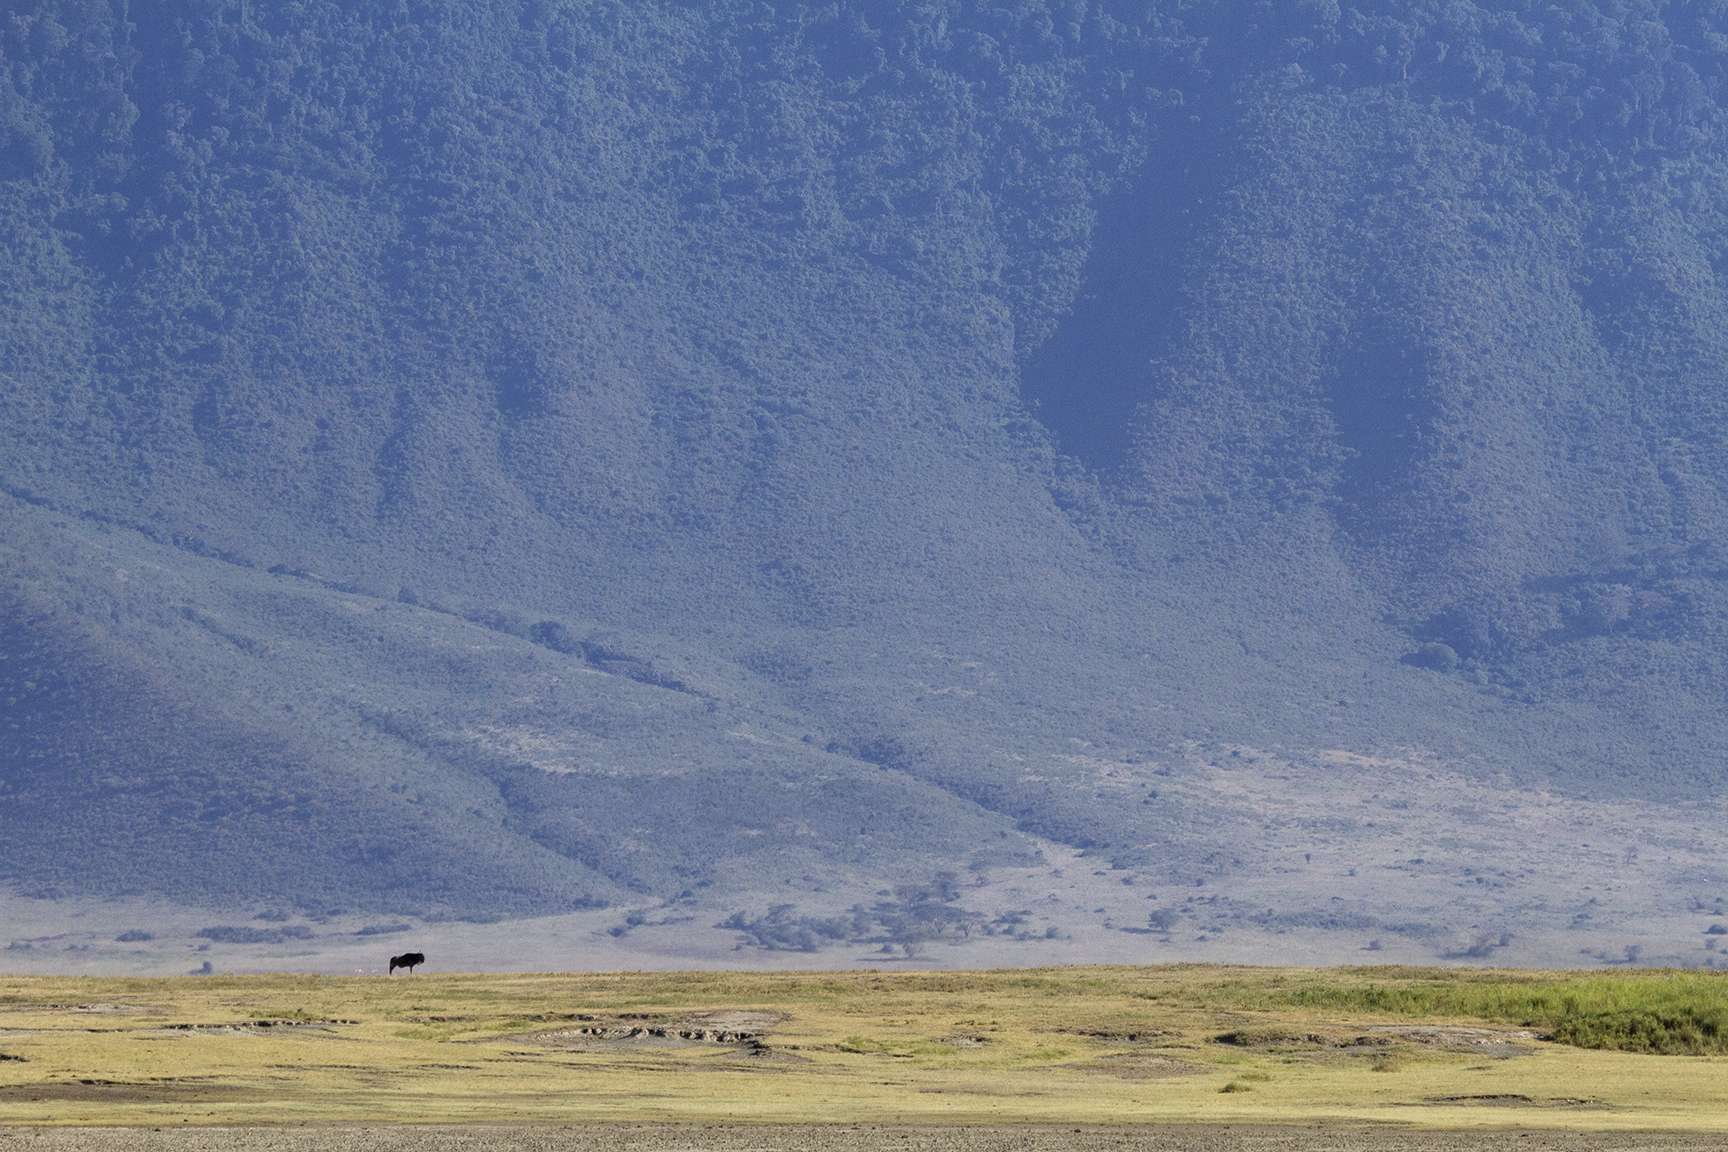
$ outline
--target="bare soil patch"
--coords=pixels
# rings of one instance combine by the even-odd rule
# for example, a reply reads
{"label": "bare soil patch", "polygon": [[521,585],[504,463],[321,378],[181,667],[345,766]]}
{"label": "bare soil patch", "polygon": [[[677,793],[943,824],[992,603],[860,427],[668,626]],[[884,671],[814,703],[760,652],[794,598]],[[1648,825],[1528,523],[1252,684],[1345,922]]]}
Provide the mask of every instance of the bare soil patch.
{"label": "bare soil patch", "polygon": [[39,1013],[59,1012],[83,1014],[164,1015],[168,1009],[158,1006],[117,1003],[39,1003],[8,1001],[0,1004],[0,1012],[16,1012]]}
{"label": "bare soil patch", "polygon": [[1162,1055],[1136,1053],[1113,1057],[1106,1057],[1094,1063],[1067,1065],[1078,1071],[1108,1074],[1126,1079],[1162,1079],[1186,1076],[1218,1071],[1215,1066],[1200,1065]]}
{"label": "bare soil patch", "polygon": [[1546,1152],[1716,1152],[1720,1136],[1696,1134],[1614,1133],[1544,1133],[1535,1138],[1520,1130],[1456,1132],[1338,1126],[1302,1127],[1223,1125],[1118,1126],[1030,1125],[880,1125],[742,1126],[626,1124],[591,1124],[564,1126],[460,1125],[259,1127],[255,1128],[73,1128],[21,1130],[0,1128],[0,1149],[29,1148],[33,1152],[326,1152],[740,1152],[1104,1152],[1528,1152],[1532,1145]]}
{"label": "bare soil patch", "polygon": [[127,1103],[158,1103],[181,1102],[197,1099],[231,1098],[245,1095],[247,1090],[231,1085],[164,1082],[117,1082],[93,1079],[0,1086],[0,1105],[19,1102],[52,1101]]}
{"label": "bare soil patch", "polygon": [[1234,1030],[1214,1037],[1215,1042],[1247,1049],[1282,1052],[1335,1050],[1360,1052],[1388,1048],[1400,1043],[1419,1045],[1426,1048],[1498,1057],[1528,1055],[1541,1038],[1535,1031],[1442,1025],[1388,1025],[1344,1032],[1329,1032],[1267,1028]]}
{"label": "bare soil patch", "polygon": [[1472,1105],[1488,1107],[1538,1108],[1559,1108],[1593,1110],[1610,1110],[1611,1106],[1601,1101],[1570,1097],[1538,1098],[1520,1094],[1482,1094],[1478,1095],[1438,1097],[1427,1097],[1426,1102],[1431,1104]]}
{"label": "bare soil patch", "polygon": [[591,1017],[560,1027],[509,1035],[508,1040],[564,1050],[599,1050],[623,1048],[680,1048],[707,1045],[759,1047],[771,1029],[788,1018],[785,1014],[771,1011],[717,1010],[685,1014],[671,1020],[655,1020],[638,1017]]}
{"label": "bare soil patch", "polygon": [[[1268,1049],[1277,1048],[1334,1048],[1347,1046],[1357,1042],[1356,1038],[1310,1031],[1294,1031],[1282,1029],[1239,1029],[1213,1037],[1217,1043],[1239,1047]],[[1380,1044],[1388,1044],[1390,1040],[1380,1040]]]}
{"label": "bare soil patch", "polygon": [[1138,1044],[1149,1043],[1155,1040],[1179,1036],[1178,1032],[1161,1029],[1154,1029],[1138,1031],[1119,1031],[1079,1028],[1061,1028],[1052,1030],[1060,1034],[1076,1036],[1112,1044]]}
{"label": "bare soil patch", "polygon": [[1465,1051],[1479,1055],[1506,1058],[1530,1054],[1541,1037],[1534,1031],[1522,1029],[1509,1030],[1462,1026],[1401,1025],[1372,1028],[1369,1033],[1376,1037],[1387,1037],[1447,1051]]}

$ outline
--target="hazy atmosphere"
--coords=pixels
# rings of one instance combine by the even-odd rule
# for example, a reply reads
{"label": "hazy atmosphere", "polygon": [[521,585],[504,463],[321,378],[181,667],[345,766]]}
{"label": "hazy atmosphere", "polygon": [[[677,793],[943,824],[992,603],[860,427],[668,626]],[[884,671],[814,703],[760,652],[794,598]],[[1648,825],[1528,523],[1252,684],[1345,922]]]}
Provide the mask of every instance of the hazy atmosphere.
{"label": "hazy atmosphere", "polygon": [[439,970],[1026,965],[1179,961],[1728,967],[1728,308],[1728,2],[1503,0],[782,3],[571,0],[5,0],[0,15],[0,965],[9,973],[370,972],[412,948]]}

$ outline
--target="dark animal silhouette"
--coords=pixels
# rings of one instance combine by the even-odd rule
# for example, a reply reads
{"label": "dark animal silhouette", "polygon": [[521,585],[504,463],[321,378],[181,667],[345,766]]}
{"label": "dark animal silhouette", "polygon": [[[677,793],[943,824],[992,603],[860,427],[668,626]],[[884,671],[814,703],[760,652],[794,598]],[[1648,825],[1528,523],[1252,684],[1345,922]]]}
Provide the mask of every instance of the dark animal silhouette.
{"label": "dark animal silhouette", "polygon": [[399,967],[408,969],[411,975],[415,966],[425,963],[425,957],[423,953],[413,952],[390,958],[390,975]]}

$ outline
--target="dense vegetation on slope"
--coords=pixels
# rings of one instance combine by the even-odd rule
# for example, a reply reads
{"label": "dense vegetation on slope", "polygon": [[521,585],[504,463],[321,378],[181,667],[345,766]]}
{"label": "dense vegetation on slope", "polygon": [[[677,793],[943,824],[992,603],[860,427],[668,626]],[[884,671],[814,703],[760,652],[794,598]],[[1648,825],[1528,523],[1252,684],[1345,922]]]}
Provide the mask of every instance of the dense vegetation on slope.
{"label": "dense vegetation on slope", "polygon": [[[17,505],[6,517],[4,787],[7,872],[38,883],[465,908],[547,907],[719,881],[734,856],[800,883],[1019,853],[1028,830],[1176,874],[1227,866],[1250,848],[1208,843],[1203,816],[1098,790],[1099,762],[1145,776],[1181,740],[1429,749],[1513,778],[1588,793],[1713,788],[1724,732],[1724,259],[1726,7],[1651,3],[637,4],[586,2],[367,4],[36,0],[7,7],[0,50],[0,481]],[[380,843],[429,845],[344,879],[318,872]]]}

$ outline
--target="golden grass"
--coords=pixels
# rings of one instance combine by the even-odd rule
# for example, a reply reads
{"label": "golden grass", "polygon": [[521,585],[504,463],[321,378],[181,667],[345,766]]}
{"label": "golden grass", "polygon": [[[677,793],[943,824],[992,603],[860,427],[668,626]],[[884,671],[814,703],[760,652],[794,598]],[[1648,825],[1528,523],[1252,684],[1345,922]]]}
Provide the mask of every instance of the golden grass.
{"label": "golden grass", "polygon": [[[1498,1041],[1484,1034],[1395,1031],[1418,1024],[1512,1027],[1532,1023],[1532,996],[1550,996],[1560,1019],[1567,994],[1596,1014],[1648,1001],[1707,1011],[1720,986],[1701,982],[1688,1002],[1680,974],[1467,973],[1413,969],[1304,970],[1178,966],[914,973],[672,973],[354,977],[271,976],[150,979],[0,977],[0,1054],[26,1058],[0,1061],[0,1122],[90,1124],[527,1121],[696,1121],[1384,1123],[1438,1127],[1728,1130],[1728,1058],[1593,1050],[1532,1040]],[[756,1048],[703,1043],[671,1048],[599,1041],[570,1051],[533,1038],[547,1029],[675,1021],[716,1009],[785,1014]],[[283,1026],[284,1020],[351,1022]]]}

